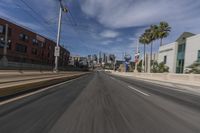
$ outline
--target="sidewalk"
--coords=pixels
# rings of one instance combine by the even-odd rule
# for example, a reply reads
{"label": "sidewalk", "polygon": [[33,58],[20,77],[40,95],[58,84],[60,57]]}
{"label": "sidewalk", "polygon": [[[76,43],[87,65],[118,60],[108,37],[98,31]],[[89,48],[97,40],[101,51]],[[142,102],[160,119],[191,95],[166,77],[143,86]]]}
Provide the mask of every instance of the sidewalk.
{"label": "sidewalk", "polygon": [[111,73],[117,75],[121,76],[134,77],[142,79],[158,81],[166,82],[171,83],[175,83],[185,85],[199,86],[200,88],[200,75],[198,74],[179,74],[163,73],[140,73],[126,72],[128,73],[122,72],[117,72],[111,71]]}
{"label": "sidewalk", "polygon": [[[199,83],[196,79],[196,81],[188,81],[182,78],[183,79],[176,80],[174,79],[170,80],[166,78],[160,77],[162,76],[157,75],[157,76],[155,79],[151,74],[151,77],[147,76],[150,74],[146,74],[146,78],[144,73],[140,75],[140,74],[129,73],[125,73],[117,72],[112,71],[111,73],[115,75],[116,75],[129,78],[131,79],[140,80],[151,83],[159,85],[167,86],[169,90],[170,89],[176,88],[176,90],[185,92],[189,92],[191,93],[200,95],[200,81]],[[179,76],[181,76],[180,74]],[[183,76],[185,76],[184,74]],[[198,76],[200,76],[199,74]]]}
{"label": "sidewalk", "polygon": [[27,72],[22,72],[24,73],[16,72],[8,72],[8,73],[6,72],[0,73],[0,85],[4,83],[14,82],[23,81],[34,79],[40,79],[44,78],[55,77],[59,76],[66,75],[76,74],[78,72],[63,72],[55,73],[46,71],[48,72],[39,72],[29,71]]}
{"label": "sidewalk", "polygon": [[9,71],[8,73],[6,72],[0,72],[0,99],[3,97],[7,96],[12,95],[26,91],[37,89],[52,85],[62,82],[79,77],[84,75],[88,73],[89,72],[60,72],[57,74],[58,73],[48,72],[43,73],[37,72],[29,71],[21,73],[14,71],[13,72]]}

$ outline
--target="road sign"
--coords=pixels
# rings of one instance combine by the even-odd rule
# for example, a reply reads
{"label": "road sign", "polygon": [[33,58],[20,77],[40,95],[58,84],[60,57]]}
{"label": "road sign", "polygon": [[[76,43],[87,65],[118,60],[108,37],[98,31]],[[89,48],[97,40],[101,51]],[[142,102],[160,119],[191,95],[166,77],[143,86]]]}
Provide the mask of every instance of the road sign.
{"label": "road sign", "polygon": [[57,46],[55,48],[54,56],[58,56],[56,57],[60,56],[60,48],[61,47]]}

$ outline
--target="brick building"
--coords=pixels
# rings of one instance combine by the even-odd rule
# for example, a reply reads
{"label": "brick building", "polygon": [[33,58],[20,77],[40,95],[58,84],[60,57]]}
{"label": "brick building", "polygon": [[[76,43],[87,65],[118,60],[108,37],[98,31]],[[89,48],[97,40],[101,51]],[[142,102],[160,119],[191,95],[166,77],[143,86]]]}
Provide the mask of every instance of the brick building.
{"label": "brick building", "polygon": [[[0,18],[0,60],[3,56],[3,48],[5,37],[5,25],[8,24],[8,41],[7,54],[7,58],[9,62],[17,62],[33,64],[54,66],[54,49],[56,45],[56,43],[52,40],[38,34],[32,31],[31,30],[18,25],[12,22],[7,21],[7,20]],[[67,66],[69,61],[70,52],[66,49],[64,47],[60,46],[59,66]]]}

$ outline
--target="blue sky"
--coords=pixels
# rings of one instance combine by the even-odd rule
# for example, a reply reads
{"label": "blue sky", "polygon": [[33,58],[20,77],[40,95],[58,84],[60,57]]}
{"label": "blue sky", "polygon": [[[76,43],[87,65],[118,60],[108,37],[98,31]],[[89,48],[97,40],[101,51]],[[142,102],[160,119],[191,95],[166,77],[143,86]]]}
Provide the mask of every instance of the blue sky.
{"label": "blue sky", "polygon": [[[63,14],[62,31],[61,41],[64,46],[69,49],[72,54],[86,56],[86,55],[100,52],[113,53],[120,59],[122,57],[122,53],[126,52],[133,55],[134,53],[139,35],[143,33],[145,28],[146,28],[153,24],[157,24],[161,21],[168,21],[172,29],[169,38],[164,39],[164,43],[168,43],[173,42],[183,31],[191,32],[196,34],[200,33],[200,0],[125,0],[63,0],[63,3],[68,6],[72,14]],[[40,34],[47,36],[52,39],[56,39],[59,5],[58,0],[0,0],[0,16],[16,22],[31,29]],[[154,44],[154,52],[158,49],[159,43],[157,40]],[[35,10],[34,13],[26,4]],[[142,52],[142,44],[140,49]]]}

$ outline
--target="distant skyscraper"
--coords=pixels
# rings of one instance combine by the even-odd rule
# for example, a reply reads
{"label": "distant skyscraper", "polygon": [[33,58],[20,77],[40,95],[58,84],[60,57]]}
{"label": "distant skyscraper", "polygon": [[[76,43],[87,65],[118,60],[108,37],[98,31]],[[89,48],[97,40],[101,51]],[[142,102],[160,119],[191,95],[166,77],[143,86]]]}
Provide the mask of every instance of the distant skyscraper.
{"label": "distant skyscraper", "polygon": [[104,63],[108,63],[108,55],[107,57],[106,53],[103,54],[103,59],[102,59]]}
{"label": "distant skyscraper", "polygon": [[99,52],[99,56],[98,63],[101,64],[102,62],[102,54],[103,53]]}
{"label": "distant skyscraper", "polygon": [[90,55],[88,55],[88,62],[92,61],[92,56]]}
{"label": "distant skyscraper", "polygon": [[92,60],[97,62],[98,60],[98,58],[96,54],[94,54],[92,58]]}

